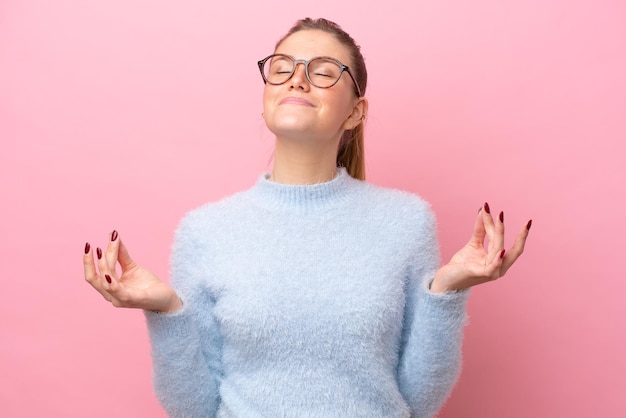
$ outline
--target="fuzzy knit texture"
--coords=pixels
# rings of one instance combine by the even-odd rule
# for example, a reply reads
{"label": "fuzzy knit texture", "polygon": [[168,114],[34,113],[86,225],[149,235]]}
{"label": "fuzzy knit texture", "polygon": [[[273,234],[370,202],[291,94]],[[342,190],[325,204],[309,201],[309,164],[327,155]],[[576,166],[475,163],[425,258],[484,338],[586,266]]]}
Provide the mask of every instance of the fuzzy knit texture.
{"label": "fuzzy knit texture", "polygon": [[332,181],[311,185],[288,185],[272,182],[264,174],[251,189],[191,211],[182,221],[175,236],[171,266],[172,284],[185,304],[182,310],[173,314],[146,313],[152,344],[155,391],[170,417],[433,417],[451,392],[460,371],[462,334],[467,293],[436,294],[427,290],[440,261],[434,216],[428,204],[414,194],[380,187],[351,178],[343,168]]}

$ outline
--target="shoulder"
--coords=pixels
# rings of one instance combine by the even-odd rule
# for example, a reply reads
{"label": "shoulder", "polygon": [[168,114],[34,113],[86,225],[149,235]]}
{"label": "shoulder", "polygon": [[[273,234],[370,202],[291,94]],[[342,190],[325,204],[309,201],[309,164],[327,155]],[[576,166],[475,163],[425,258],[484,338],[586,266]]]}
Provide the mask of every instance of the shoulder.
{"label": "shoulder", "polygon": [[357,198],[353,200],[353,206],[345,215],[353,218],[361,227],[369,230],[368,234],[388,243],[394,243],[409,247],[416,251],[416,247],[428,246],[435,246],[437,242],[437,224],[434,212],[429,202],[419,195],[411,192],[392,188],[383,187],[367,182],[359,182],[360,191]]}
{"label": "shoulder", "polygon": [[362,204],[369,207],[369,209],[375,211],[388,218],[411,223],[435,223],[435,216],[430,203],[419,195],[411,192],[392,188],[383,187],[369,183],[363,181],[364,187],[364,192],[361,200]]}
{"label": "shoulder", "polygon": [[249,190],[236,193],[213,202],[209,202],[190,210],[184,215],[179,223],[176,233],[177,238],[197,236],[207,236],[207,233],[214,233],[222,227],[231,225],[239,212],[248,210],[250,205],[248,196]]}
{"label": "shoulder", "polygon": [[364,190],[361,194],[357,216],[361,225],[367,227],[372,235],[385,245],[394,249],[401,257],[406,256],[410,259],[409,263],[425,263],[429,265],[438,265],[438,249],[437,224],[435,214],[429,202],[419,195],[411,192],[364,183]]}

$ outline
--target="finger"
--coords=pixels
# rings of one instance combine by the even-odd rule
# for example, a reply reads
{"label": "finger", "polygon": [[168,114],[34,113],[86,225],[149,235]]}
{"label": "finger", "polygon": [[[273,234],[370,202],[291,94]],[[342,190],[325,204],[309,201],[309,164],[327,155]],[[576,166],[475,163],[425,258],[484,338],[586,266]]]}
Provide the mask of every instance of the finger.
{"label": "finger", "polygon": [[109,241],[104,257],[107,267],[107,271],[115,274],[115,268],[117,261],[118,257],[119,241],[119,235],[117,231],[113,230],[109,236]]}
{"label": "finger", "polygon": [[484,241],[486,233],[482,216],[483,209],[482,206],[476,217],[475,221],[472,235],[469,242],[471,246],[478,248],[484,248]]}
{"label": "finger", "polygon": [[84,274],[85,280],[93,286],[97,283],[99,277],[94,263],[92,250],[90,244],[87,242],[85,245],[83,260]]}
{"label": "finger", "polygon": [[102,287],[105,292],[112,298],[108,299],[112,302],[116,299],[118,299],[117,293],[119,293],[121,287],[119,282],[114,274],[108,273],[104,273],[102,276]]}
{"label": "finger", "polygon": [[110,241],[107,250],[107,263],[110,267],[109,271],[101,275],[103,278],[102,284],[107,293],[111,296],[111,303],[116,307],[134,307],[133,303],[128,290],[119,279],[116,273],[115,268],[116,263],[119,263],[122,270],[122,274],[130,269],[135,265],[129,254],[127,249],[116,231],[113,231],[110,235]]}
{"label": "finger", "polygon": [[115,230],[109,235],[109,242],[106,253],[104,256],[109,270],[105,272],[101,272],[103,289],[111,296],[111,303],[117,307],[128,306],[127,290],[119,280],[116,271],[116,265],[119,261],[123,273],[127,270],[133,263],[124,244],[119,236],[118,232]]}
{"label": "finger", "polygon": [[136,301],[133,299],[137,298],[137,291],[133,292],[129,292],[129,289],[113,275],[109,274],[104,274],[103,287],[110,296],[111,297],[110,301],[114,307],[124,307],[131,308],[136,307]]}
{"label": "finger", "polygon": [[97,266],[99,275],[99,279],[101,286],[104,286],[105,274],[112,274],[108,264],[104,253],[100,247],[96,247],[96,254]]}
{"label": "finger", "polygon": [[490,242],[493,240],[493,236],[495,231],[494,223],[489,204],[485,201],[483,208],[480,213],[485,229],[486,235]]}
{"label": "finger", "polygon": [[96,249],[96,255],[98,259],[98,267],[100,278],[101,289],[108,294],[112,298],[106,299],[112,302],[115,298],[113,294],[118,286],[117,284],[115,267],[117,262],[117,254],[119,246],[118,232],[114,230],[109,235],[109,241],[106,249],[104,252],[99,248]]}
{"label": "finger", "polygon": [[131,257],[124,243],[120,239],[119,243],[118,260],[123,271],[129,270],[135,266],[135,264]]}
{"label": "finger", "polygon": [[503,275],[502,270],[502,266],[504,262],[507,253],[505,249],[500,249],[502,250],[498,251],[494,259],[486,266],[486,270],[485,275],[487,281],[491,281],[496,280]]}
{"label": "finger", "polygon": [[487,259],[489,263],[497,259],[504,248],[504,234],[505,230],[504,225],[504,213],[500,212],[496,220],[492,219],[493,223],[493,235],[489,237],[489,249]]}
{"label": "finger", "polygon": [[506,272],[515,262],[522,254],[524,250],[526,241],[528,237],[530,228],[532,224],[532,220],[530,220],[522,229],[517,236],[513,245],[509,251],[508,251],[503,263],[501,270],[501,274],[504,275]]}
{"label": "finger", "polygon": [[106,301],[111,301],[111,297],[102,286],[102,281],[99,275],[94,262],[93,253],[92,249],[89,243],[86,243],[84,252],[83,259],[84,272],[85,280],[104,297]]}
{"label": "finger", "polygon": [[488,241],[487,250],[486,265],[490,265],[496,258],[499,252],[503,248],[498,246],[498,239],[496,239],[497,232],[493,217],[492,216],[489,204],[485,201],[481,215],[485,230],[486,237]]}

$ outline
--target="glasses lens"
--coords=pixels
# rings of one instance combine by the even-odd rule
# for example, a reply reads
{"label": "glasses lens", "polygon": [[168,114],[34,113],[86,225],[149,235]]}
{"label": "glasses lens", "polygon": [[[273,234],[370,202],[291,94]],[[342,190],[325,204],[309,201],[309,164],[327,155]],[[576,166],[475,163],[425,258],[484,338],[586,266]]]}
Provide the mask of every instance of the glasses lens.
{"label": "glasses lens", "polygon": [[275,55],[266,61],[263,68],[265,79],[272,84],[280,84],[285,82],[290,76],[294,68],[294,61],[290,57],[279,55]]}
{"label": "glasses lens", "polygon": [[332,59],[322,57],[310,61],[308,70],[309,72],[309,76],[313,85],[322,88],[330,87],[336,83],[341,75],[341,67],[339,63]]}

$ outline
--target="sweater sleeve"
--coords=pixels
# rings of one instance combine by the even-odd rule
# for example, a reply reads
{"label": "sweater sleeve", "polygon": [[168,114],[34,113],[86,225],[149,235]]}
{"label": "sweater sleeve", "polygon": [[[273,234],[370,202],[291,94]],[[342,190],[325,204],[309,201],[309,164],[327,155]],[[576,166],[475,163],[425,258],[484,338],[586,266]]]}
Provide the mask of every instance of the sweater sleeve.
{"label": "sweater sleeve", "polygon": [[203,269],[200,262],[200,248],[194,243],[193,235],[183,222],[179,228],[174,243],[171,266],[172,283],[183,303],[183,310],[173,314],[162,314],[145,311],[152,347],[154,388],[157,396],[170,417],[215,417],[219,404],[218,392],[221,373],[221,339],[218,326],[212,315],[214,300],[202,284]]}
{"label": "sweater sleeve", "polygon": [[437,294],[429,291],[429,286],[439,265],[439,252],[434,215],[428,207],[419,229],[419,246],[408,278],[402,342],[398,371],[398,380],[400,389],[412,411],[412,417],[433,417],[439,410],[451,392],[458,378],[461,367],[461,349],[463,328],[466,316],[465,311],[468,291],[443,294]]}

